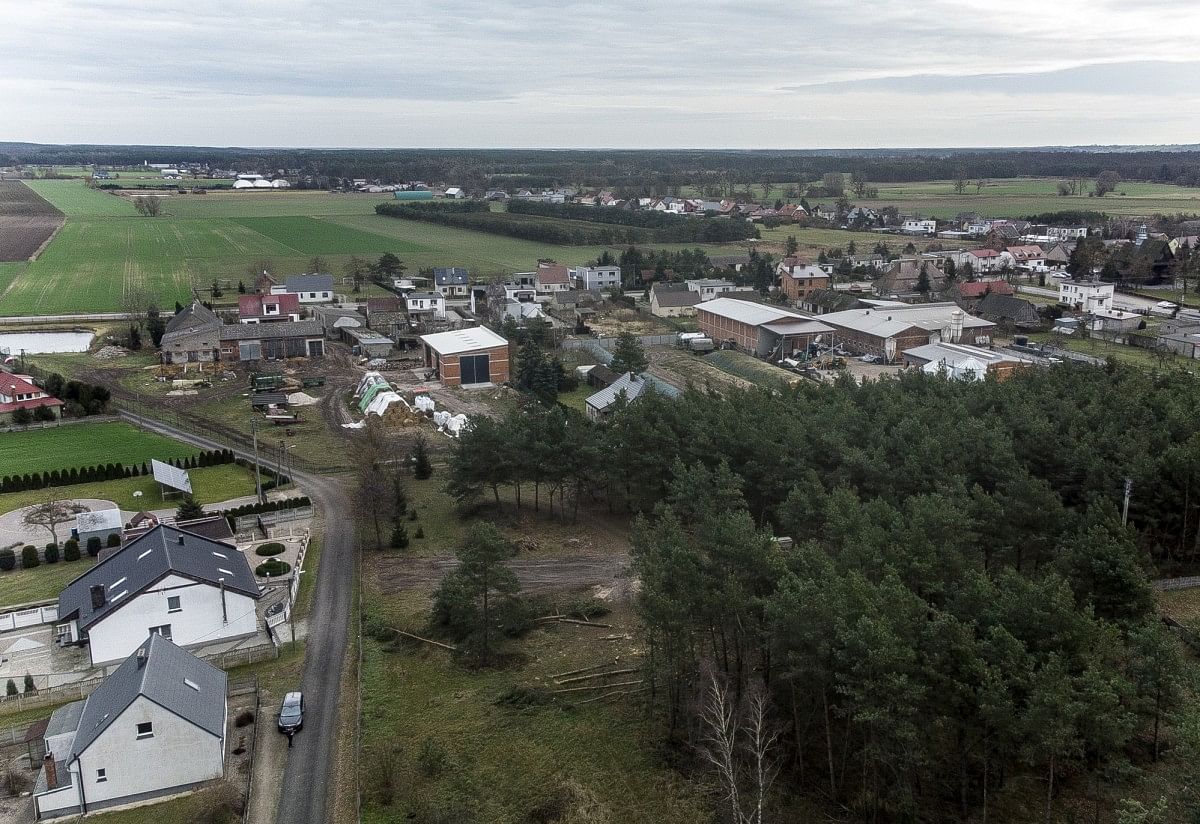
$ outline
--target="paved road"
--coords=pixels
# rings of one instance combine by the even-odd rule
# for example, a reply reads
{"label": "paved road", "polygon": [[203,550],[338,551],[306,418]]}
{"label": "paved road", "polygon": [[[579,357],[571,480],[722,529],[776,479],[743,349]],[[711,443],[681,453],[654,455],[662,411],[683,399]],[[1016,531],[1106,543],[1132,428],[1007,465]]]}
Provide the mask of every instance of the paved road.
{"label": "paved road", "polygon": [[[327,807],[335,770],[342,669],[346,653],[357,562],[348,501],[340,481],[302,472],[293,473],[324,517],[326,532],[310,618],[301,688],[305,695],[305,724],[289,752],[276,819],[279,824],[324,824],[329,820]],[[204,448],[228,447],[166,424],[129,413],[121,414],[143,426]],[[248,451],[234,447],[234,452],[244,457],[254,457]]]}

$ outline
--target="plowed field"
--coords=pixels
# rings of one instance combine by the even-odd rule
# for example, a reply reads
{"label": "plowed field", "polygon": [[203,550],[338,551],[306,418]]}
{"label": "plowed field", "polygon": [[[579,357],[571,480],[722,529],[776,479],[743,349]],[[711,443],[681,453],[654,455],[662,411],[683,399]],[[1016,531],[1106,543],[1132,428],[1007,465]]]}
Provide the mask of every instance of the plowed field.
{"label": "plowed field", "polygon": [[21,181],[0,181],[0,261],[23,261],[29,259],[62,224],[65,216]]}

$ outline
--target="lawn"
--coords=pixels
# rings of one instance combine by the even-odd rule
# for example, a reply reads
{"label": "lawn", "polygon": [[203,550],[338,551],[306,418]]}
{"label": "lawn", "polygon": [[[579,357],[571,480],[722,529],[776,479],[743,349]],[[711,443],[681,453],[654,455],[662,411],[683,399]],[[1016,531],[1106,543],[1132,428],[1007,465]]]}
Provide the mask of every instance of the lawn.
{"label": "lawn", "polygon": [[143,431],[129,424],[116,422],[72,424],[0,435],[0,476],[58,469],[69,469],[108,463],[139,464],[154,458],[162,460],[187,457],[197,454],[197,448],[163,436]]}
{"label": "lawn", "polygon": [[1065,337],[1048,333],[1035,333],[1028,336],[1034,341],[1060,346],[1065,349],[1099,358],[1108,358],[1142,368],[1153,369],[1195,363],[1190,359],[1182,358],[1173,354],[1162,357],[1148,349],[1124,345],[1093,338],[1080,339]]}
{"label": "lawn", "polygon": [[[60,499],[94,499],[112,501],[123,511],[136,511],[144,509],[173,509],[178,503],[178,497],[162,499],[158,485],[150,475],[120,479],[0,494],[0,513],[5,513],[31,504]],[[203,504],[216,504],[235,498],[254,494],[255,489],[253,472],[235,463],[188,470],[196,500]]]}
{"label": "lawn", "polygon": [[7,607],[55,598],[70,581],[87,571],[93,565],[93,561],[81,547],[82,558],[78,561],[70,562],[60,561],[55,564],[44,564],[28,570],[18,568],[8,572],[0,572],[0,606]]}

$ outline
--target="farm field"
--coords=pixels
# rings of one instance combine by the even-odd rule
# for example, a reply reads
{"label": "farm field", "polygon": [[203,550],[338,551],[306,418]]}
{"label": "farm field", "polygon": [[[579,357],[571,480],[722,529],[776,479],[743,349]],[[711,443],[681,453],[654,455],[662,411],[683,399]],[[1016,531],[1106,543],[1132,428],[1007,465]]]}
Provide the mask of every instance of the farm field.
{"label": "farm field", "polygon": [[77,180],[30,180],[25,184],[69,218],[84,217],[134,217],[136,212],[131,202],[111,194],[89,188]]}
{"label": "farm field", "polygon": [[154,458],[162,460],[187,457],[197,454],[197,450],[189,445],[118,422],[72,424],[0,435],[0,476],[61,469],[67,469],[108,463],[139,464]]}
{"label": "farm field", "polygon": [[[64,219],[63,213],[37,194],[34,190],[19,181],[0,181],[0,261],[24,261],[30,258],[62,224]],[[0,273],[0,290],[4,287],[3,273]]]}

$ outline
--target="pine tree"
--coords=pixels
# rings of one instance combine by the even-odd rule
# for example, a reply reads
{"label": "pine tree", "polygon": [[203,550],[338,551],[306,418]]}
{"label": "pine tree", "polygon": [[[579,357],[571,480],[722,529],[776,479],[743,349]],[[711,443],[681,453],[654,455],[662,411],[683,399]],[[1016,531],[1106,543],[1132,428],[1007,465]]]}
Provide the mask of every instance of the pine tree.
{"label": "pine tree", "polygon": [[648,366],[648,361],[643,347],[639,339],[629,332],[622,332],[619,336],[609,367],[619,374],[630,372],[638,376],[645,371]]}
{"label": "pine tree", "polygon": [[424,480],[430,478],[433,473],[433,467],[428,452],[427,444],[423,433],[419,433],[414,444],[414,477],[419,480]]}

